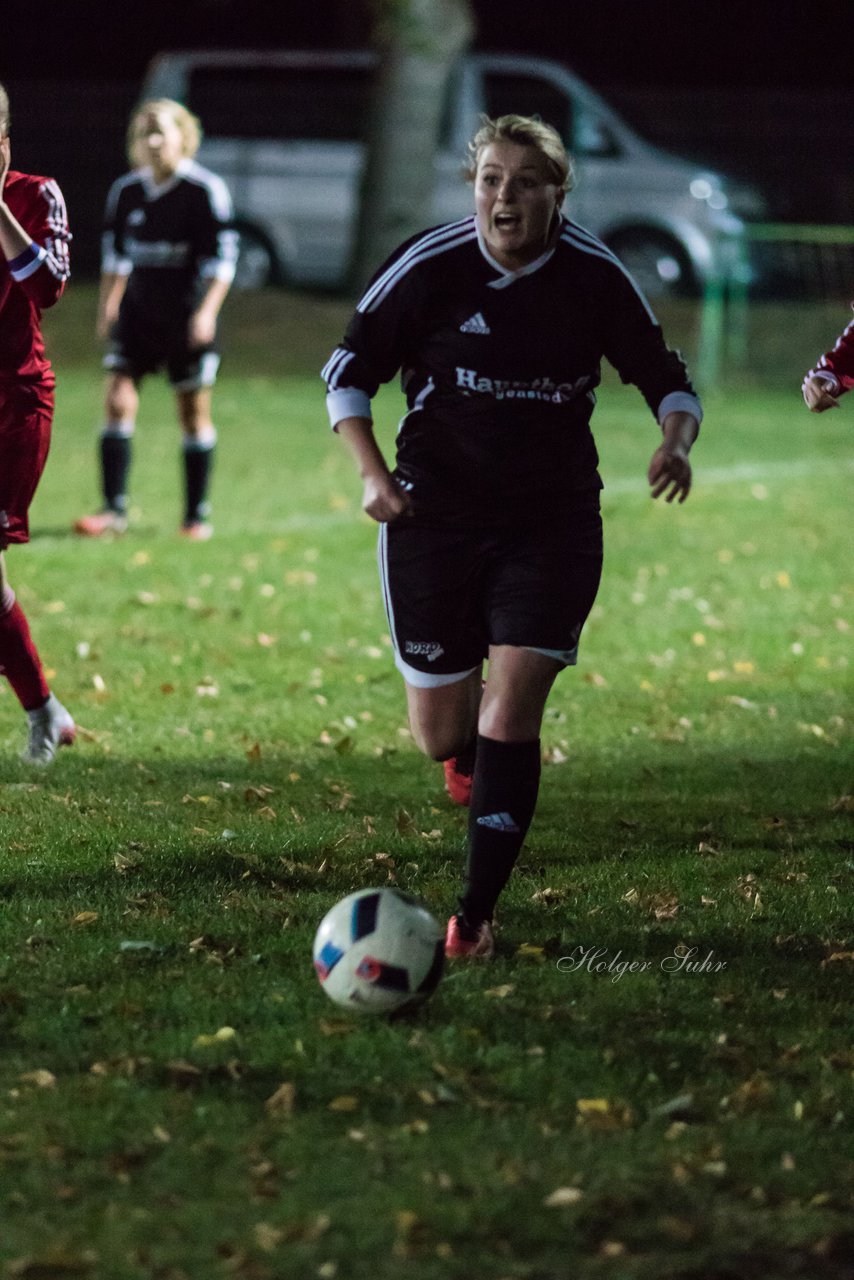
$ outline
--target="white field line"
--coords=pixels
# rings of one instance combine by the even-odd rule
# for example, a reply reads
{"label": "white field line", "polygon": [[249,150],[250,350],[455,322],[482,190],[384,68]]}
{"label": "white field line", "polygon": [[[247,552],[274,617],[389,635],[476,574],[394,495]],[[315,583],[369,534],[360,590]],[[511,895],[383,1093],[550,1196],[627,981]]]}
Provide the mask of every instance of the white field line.
{"label": "white field line", "polygon": [[[801,457],[797,459],[768,462],[746,462],[723,467],[703,468],[701,462],[695,470],[694,493],[701,492],[704,488],[742,483],[754,484],[802,478],[813,475],[837,474],[841,472],[854,474],[854,457],[841,459]],[[355,506],[351,510],[322,513],[298,512],[281,520],[266,523],[261,531],[248,526],[253,532],[262,531],[270,534],[318,530],[351,524],[361,517]],[[633,495],[647,499],[649,490],[641,470],[636,477],[623,476],[605,480],[604,498],[614,495]]]}
{"label": "white field line", "polygon": [[[694,491],[698,492],[707,487],[726,485],[742,482],[761,483],[802,478],[812,475],[854,473],[854,456],[847,458],[808,457],[767,462],[746,462],[720,467],[705,468],[699,458],[694,470]],[[643,475],[636,479],[624,476],[609,480],[605,477],[605,494],[617,493],[642,492],[645,497],[647,491]]]}
{"label": "white field line", "polygon": [[[746,462],[723,467],[703,468],[701,461],[695,470],[694,489],[695,494],[712,487],[742,483],[754,484],[842,473],[854,475],[854,458],[801,458],[768,462]],[[327,512],[300,511],[256,525],[250,522],[243,522],[240,532],[261,533],[271,535],[317,531],[354,524],[362,516],[354,504],[359,479],[354,475],[354,503],[350,510]],[[647,500],[649,491],[642,471],[635,476],[622,476],[605,480],[604,498],[631,495]],[[35,547],[51,545],[55,540],[49,536],[36,539]],[[232,536],[230,530],[223,529],[224,536]]]}

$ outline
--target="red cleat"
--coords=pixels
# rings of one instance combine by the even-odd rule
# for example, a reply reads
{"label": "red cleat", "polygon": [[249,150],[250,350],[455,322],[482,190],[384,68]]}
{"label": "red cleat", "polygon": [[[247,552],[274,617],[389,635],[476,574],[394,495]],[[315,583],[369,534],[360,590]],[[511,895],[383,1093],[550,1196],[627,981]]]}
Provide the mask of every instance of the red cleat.
{"label": "red cleat", "polygon": [[179,535],[188,540],[193,541],[208,541],[213,535],[213,525],[206,521],[190,521],[183,524],[179,530]]}
{"label": "red cleat", "polygon": [[126,531],[128,522],[126,516],[122,513],[107,509],[95,514],[81,517],[75,522],[73,527],[75,532],[85,537],[100,537],[107,534],[120,534]]}
{"label": "red cleat", "polygon": [[445,944],[445,956],[450,959],[488,959],[493,957],[495,949],[492,927],[489,921],[484,921],[473,930],[467,929],[460,915],[452,915],[448,922]]}
{"label": "red cleat", "polygon": [[473,774],[458,771],[458,758],[454,757],[443,762],[445,787],[447,793],[453,802],[462,806],[468,806],[470,803],[473,779]]}

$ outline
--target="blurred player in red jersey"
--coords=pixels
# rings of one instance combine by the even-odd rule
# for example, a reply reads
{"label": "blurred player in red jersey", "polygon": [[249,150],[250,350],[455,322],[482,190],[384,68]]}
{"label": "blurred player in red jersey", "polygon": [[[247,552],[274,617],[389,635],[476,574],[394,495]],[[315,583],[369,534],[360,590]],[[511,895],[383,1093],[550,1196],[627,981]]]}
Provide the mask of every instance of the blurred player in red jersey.
{"label": "blurred player in red jersey", "polygon": [[29,738],[21,758],[35,765],[48,765],[59,746],[71,744],[76,733],[73,718],[50,691],[24,614],[7,580],[4,552],[9,545],[29,541],[28,510],[39,481],[49,449],[54,399],[54,375],[45,354],[40,327],[41,310],[58,302],[69,276],[68,229],[63,197],[54,180],[22,174],[10,169],[9,96],[0,84],[0,667],[29,718]]}
{"label": "blurred player in red jersey", "polygon": [[805,377],[802,386],[805,403],[812,412],[820,413],[838,406],[838,397],[854,387],[854,320],[843,331],[832,349],[820,357],[814,369],[810,370]]}

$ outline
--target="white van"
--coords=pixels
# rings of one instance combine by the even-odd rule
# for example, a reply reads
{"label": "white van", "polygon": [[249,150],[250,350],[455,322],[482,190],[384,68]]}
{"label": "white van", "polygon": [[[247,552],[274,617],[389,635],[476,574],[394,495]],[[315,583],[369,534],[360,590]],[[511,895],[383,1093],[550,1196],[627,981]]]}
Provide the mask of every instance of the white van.
{"label": "white van", "polygon": [[[376,56],[366,52],[237,51],[168,52],[154,59],[143,87],[143,97],[169,97],[183,102],[200,117],[206,134],[198,158],[227,181],[234,199],[242,246],[237,284],[254,288],[270,282],[336,289],[344,284],[353,244],[366,117]],[[535,57],[481,53],[462,58],[449,82],[437,167],[433,209],[425,214],[424,225],[461,218],[472,211],[471,190],[460,178],[467,142],[478,126],[480,114],[536,113],[559,129],[576,163],[579,178],[568,205],[570,216],[599,236],[619,254],[651,298],[667,292],[696,292],[712,279],[730,276],[743,262],[743,224],[731,206],[732,194],[722,177],[646,143],[584,82],[558,63]]]}

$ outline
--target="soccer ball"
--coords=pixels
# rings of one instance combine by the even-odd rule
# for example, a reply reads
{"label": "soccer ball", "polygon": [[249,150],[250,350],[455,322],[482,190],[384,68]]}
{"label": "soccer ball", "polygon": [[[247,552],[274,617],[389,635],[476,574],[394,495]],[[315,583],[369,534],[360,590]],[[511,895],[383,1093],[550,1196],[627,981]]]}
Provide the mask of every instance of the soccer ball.
{"label": "soccer ball", "polygon": [[388,1013],[424,999],[438,986],[444,963],[443,935],[438,923],[426,908],[414,898],[393,888],[384,887],[357,891],[342,899],[325,915],[316,932],[313,947],[314,966],[324,991],[336,1003],[353,1010],[374,1013]]}

